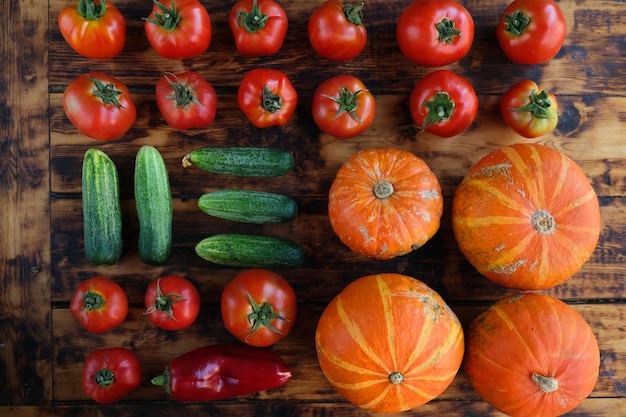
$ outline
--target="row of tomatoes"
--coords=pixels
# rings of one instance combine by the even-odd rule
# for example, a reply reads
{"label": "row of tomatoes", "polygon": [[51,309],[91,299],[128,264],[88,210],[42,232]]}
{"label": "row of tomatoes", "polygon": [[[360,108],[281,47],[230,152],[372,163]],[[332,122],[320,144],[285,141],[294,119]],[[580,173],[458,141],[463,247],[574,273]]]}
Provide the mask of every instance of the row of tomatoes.
{"label": "row of tomatoes", "polygon": [[[224,287],[221,298],[221,315],[225,328],[248,347],[266,347],[275,343],[291,332],[297,316],[297,306],[295,293],[289,283],[277,273],[262,269],[248,269],[238,274]],[[142,380],[139,361],[132,351],[117,347],[97,350],[87,358],[84,365],[82,385],[85,393],[101,404],[116,402],[137,388]],[[201,299],[199,292],[192,282],[178,275],[167,275],[151,281],[146,290],[144,299],[146,308],[144,313],[155,326],[168,331],[184,329],[194,323],[200,311]],[[70,312],[88,332],[103,333],[119,325],[126,319],[129,309],[127,297],[123,288],[116,282],[106,277],[96,276],[83,281],[75,290],[70,303]],[[253,366],[254,358],[258,357],[257,366],[262,366],[267,355],[255,349],[238,349],[243,356],[247,356]],[[228,372],[238,372],[240,359],[228,365]],[[225,352],[213,352],[224,357],[238,348],[229,345]],[[241,385],[242,393],[259,391]],[[193,368],[193,361],[186,361],[185,369]],[[264,377],[279,376],[269,372]],[[193,395],[188,392],[182,392],[178,395]],[[176,389],[175,385],[166,388]]]}

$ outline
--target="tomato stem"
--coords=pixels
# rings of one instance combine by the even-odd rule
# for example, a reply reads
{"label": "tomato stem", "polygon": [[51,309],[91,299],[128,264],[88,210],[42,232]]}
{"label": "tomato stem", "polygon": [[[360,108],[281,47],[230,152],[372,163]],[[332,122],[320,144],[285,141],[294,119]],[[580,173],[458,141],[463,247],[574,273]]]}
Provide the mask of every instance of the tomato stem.
{"label": "tomato stem", "polygon": [[282,98],[271,91],[266,85],[263,90],[262,95],[262,101],[261,106],[262,104],[263,109],[271,113],[275,113],[279,111],[282,107]]}
{"label": "tomato stem", "polygon": [[143,314],[148,315],[158,310],[158,311],[167,313],[170,318],[178,323],[179,320],[174,316],[172,306],[177,302],[187,300],[180,293],[172,292],[166,295],[162,292],[160,288],[160,284],[161,278],[159,278],[156,284],[156,288],[157,296],[154,304],[147,309]]}
{"label": "tomato stem", "polygon": [[547,119],[552,118],[549,114],[548,108],[552,105],[551,101],[548,97],[548,93],[543,89],[539,94],[536,94],[536,90],[533,90],[529,96],[530,102],[526,105],[522,107],[518,108],[511,108],[511,110],[521,112],[531,112],[535,118],[540,119]]}
{"label": "tomato stem", "polygon": [[177,12],[175,1],[170,2],[173,8],[169,9],[164,5],[157,0],[153,0],[153,2],[163,13],[154,13],[155,19],[148,18],[144,19],[147,21],[158,25],[162,27],[167,30],[174,30],[177,26],[182,18],[181,14]]}
{"label": "tomato stem", "polygon": [[83,296],[83,309],[89,311],[97,310],[103,307],[105,303],[104,297],[100,294],[96,292],[92,291],[86,291]]}
{"label": "tomato stem", "polygon": [[237,24],[244,27],[248,33],[254,33],[261,30],[265,28],[266,23],[270,16],[263,14],[257,4],[257,0],[254,0],[250,12],[240,11],[236,14]]}
{"label": "tomato stem", "polygon": [[349,3],[345,3],[343,7],[343,11],[345,15],[346,20],[356,25],[361,25],[363,16],[362,11],[365,2],[361,2],[355,6]]}
{"label": "tomato stem", "polygon": [[97,371],[94,378],[94,382],[98,385],[104,388],[108,387],[114,384],[115,380],[115,373],[111,370],[106,368],[102,368]]}
{"label": "tomato stem", "polygon": [[360,118],[356,113],[356,110],[358,107],[357,99],[362,90],[359,90],[353,93],[349,91],[346,87],[341,87],[339,90],[339,95],[338,97],[327,95],[322,95],[323,97],[328,98],[334,101],[339,104],[339,108],[334,118],[335,119],[339,118],[344,112],[348,113],[351,117],[359,123],[363,123]]}
{"label": "tomato stem", "polygon": [[[200,103],[192,90],[174,74],[166,72],[165,77],[168,82],[174,90],[173,94],[166,96],[167,99],[175,100],[177,108],[184,108],[185,110],[189,110],[189,105],[194,104],[202,107],[202,104]],[[170,76],[174,78],[174,80],[170,79]]]}
{"label": "tomato stem", "polygon": [[271,331],[278,334],[284,334],[279,330],[272,325],[272,320],[277,319],[285,321],[290,321],[275,313],[271,304],[264,302],[260,305],[253,298],[249,292],[248,297],[252,311],[247,317],[248,321],[252,327],[248,330],[248,334],[252,334],[260,328],[265,327]]}
{"label": "tomato stem", "polygon": [[530,23],[530,17],[525,14],[521,11],[517,10],[511,15],[507,14],[506,13],[504,17],[505,21],[505,31],[509,33],[513,36],[518,37],[527,29]]}
{"label": "tomato stem", "polygon": [[460,30],[456,29],[454,20],[444,18],[436,24],[436,28],[438,33],[438,39],[439,41],[447,44],[451,44],[454,40],[457,37],[461,34]]}
{"label": "tomato stem", "polygon": [[77,4],[77,11],[81,16],[87,20],[95,20],[99,19],[105,15],[106,9],[106,0],[101,0],[99,4],[95,4],[94,0],[79,0]]}
{"label": "tomato stem", "polygon": [[94,83],[95,87],[91,92],[98,98],[106,105],[113,105],[118,107],[123,108],[122,104],[118,101],[118,96],[123,93],[115,88],[114,84],[110,83],[104,83],[100,80],[96,78],[90,76],[89,79]]}
{"label": "tomato stem", "polygon": [[455,103],[450,98],[449,94],[445,91],[441,91],[436,93],[432,99],[423,104],[428,108],[428,113],[424,121],[424,124],[421,129],[423,130],[440,122],[449,120],[452,116],[455,107]]}

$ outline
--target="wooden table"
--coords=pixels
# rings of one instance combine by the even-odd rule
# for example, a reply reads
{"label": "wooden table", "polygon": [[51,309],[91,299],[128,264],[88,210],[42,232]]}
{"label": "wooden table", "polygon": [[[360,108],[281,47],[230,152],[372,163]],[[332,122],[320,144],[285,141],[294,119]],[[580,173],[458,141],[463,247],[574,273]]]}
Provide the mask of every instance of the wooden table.
{"label": "wooden table", "polygon": [[[468,57],[448,67],[471,80],[479,96],[480,108],[476,121],[466,133],[444,140],[428,134],[417,134],[407,107],[409,93],[416,81],[431,70],[407,62],[395,43],[395,22],[408,1],[373,0],[364,8],[370,37],[364,53],[353,61],[338,66],[315,56],[307,41],[306,22],[316,2],[282,1],[291,23],[283,49],[273,58],[250,58],[237,54],[226,20],[233,1],[203,0],[213,20],[214,37],[209,52],[196,59],[178,62],[161,58],[148,46],[141,19],[150,13],[151,1],[115,1],[128,21],[128,44],[115,60],[98,61],[81,58],[63,41],[56,24],[57,13],[70,1],[3,1],[1,5],[0,60],[1,185],[0,246],[0,415],[41,416],[64,415],[201,415],[352,416],[369,415],[343,400],[324,378],[316,362],[313,338],[317,318],[329,300],[356,277],[376,272],[399,272],[419,278],[440,292],[465,324],[508,291],[489,282],[474,271],[459,252],[451,232],[449,209],[454,190],[469,167],[486,153],[501,146],[525,141],[504,126],[498,111],[498,99],[512,83],[529,77],[558,95],[561,109],[558,130],[535,141],[558,149],[579,163],[593,184],[601,204],[603,227],[598,247],[586,265],[568,282],[543,292],[569,302],[592,325],[601,349],[600,377],[593,394],[569,415],[613,417],[626,414],[626,296],[624,267],[626,231],[626,2],[602,0],[560,1],[570,29],[564,47],[554,60],[544,65],[523,66],[510,63],[501,52],[493,35],[496,22],[507,0],[471,0],[464,2],[475,18],[476,37]],[[294,369],[294,378],[281,389],[208,404],[176,404],[148,381],[172,358],[195,347],[234,340],[223,328],[218,307],[222,287],[238,272],[200,260],[192,250],[199,239],[219,231],[251,231],[294,238],[304,246],[307,259],[301,268],[283,272],[298,294],[300,314],[293,333],[273,347]],[[447,206],[442,227],[432,241],[412,254],[389,261],[374,261],[355,255],[339,242],[329,225],[326,209],[328,189],[339,166],[357,150],[385,146],[408,150],[423,158],[440,178]],[[81,165],[85,149],[96,146],[106,151],[117,164],[121,177],[125,245],[121,262],[111,267],[94,267],[86,262],[82,248]],[[170,260],[159,268],[141,264],[136,252],[138,226],[132,196],[132,174],[135,152],[146,143],[160,149],[169,168],[174,202],[174,248]],[[138,119],[126,137],[103,144],[79,134],[64,114],[60,99],[68,82],[92,69],[109,73],[129,84],[138,108]],[[342,71],[360,76],[375,95],[379,109],[373,127],[360,137],[341,142],[318,132],[309,114],[312,90],[323,80]],[[180,159],[188,150],[208,145],[247,145],[280,147],[293,151],[297,165],[294,172],[278,179],[252,180],[208,175],[199,169],[182,169]],[[219,92],[218,115],[212,127],[180,132],[167,127],[155,104],[153,87],[164,71],[198,70]],[[255,227],[214,220],[198,210],[197,199],[202,193],[234,185],[285,193],[297,199],[301,213],[293,223]],[[263,66],[283,69],[301,95],[296,115],[286,127],[263,130],[252,128],[236,105],[237,84],[247,70]],[[98,407],[80,390],[81,363],[94,349],[115,346],[130,348],[140,357],[145,381],[130,397],[114,406]],[[204,300],[200,317],[192,327],[175,333],[156,330],[143,315],[143,293],[150,280],[166,273],[178,273],[193,280]],[[78,282],[98,273],[122,283],[132,305],[129,317],[121,326],[102,335],[88,334],[68,312],[69,299]],[[501,415],[479,399],[461,371],[445,394],[407,415],[492,416]]]}

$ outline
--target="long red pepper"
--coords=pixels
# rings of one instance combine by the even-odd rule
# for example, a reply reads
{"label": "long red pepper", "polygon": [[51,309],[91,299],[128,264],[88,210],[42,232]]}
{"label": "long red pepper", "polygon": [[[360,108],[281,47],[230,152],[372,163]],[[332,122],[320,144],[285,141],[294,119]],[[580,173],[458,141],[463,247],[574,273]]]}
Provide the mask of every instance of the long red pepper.
{"label": "long red pepper", "polygon": [[155,385],[163,386],[165,390],[174,400],[186,402],[220,400],[279,387],[285,384],[292,376],[291,370],[279,355],[269,350],[244,345],[223,344],[203,347],[188,352],[177,357],[167,366],[163,374],[153,378],[151,382]]}

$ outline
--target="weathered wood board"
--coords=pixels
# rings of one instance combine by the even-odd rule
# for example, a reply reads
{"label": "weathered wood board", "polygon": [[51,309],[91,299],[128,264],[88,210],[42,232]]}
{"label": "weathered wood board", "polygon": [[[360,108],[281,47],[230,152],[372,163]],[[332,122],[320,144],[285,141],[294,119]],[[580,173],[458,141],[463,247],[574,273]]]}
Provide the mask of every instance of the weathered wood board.
{"label": "weathered wood board", "polygon": [[[313,341],[316,322],[325,305],[349,282],[370,272],[399,272],[419,278],[439,292],[459,316],[464,326],[497,299],[509,293],[477,274],[458,249],[451,230],[449,209],[456,187],[472,164],[497,147],[524,141],[504,125],[499,114],[499,97],[515,82],[528,77],[558,95],[561,115],[555,132],[534,141],[563,151],[583,168],[599,197],[603,222],[599,245],[589,261],[568,281],[543,293],[561,298],[579,311],[593,327],[601,349],[600,379],[592,394],[569,416],[623,416],[626,403],[626,296],[624,263],[626,250],[626,2],[597,0],[559,1],[570,29],[564,46],[552,62],[524,67],[508,61],[495,41],[494,28],[507,0],[465,0],[477,26],[474,43],[467,57],[448,67],[472,81],[479,98],[479,116],[467,132],[447,140],[416,131],[408,109],[408,97],[415,82],[433,69],[416,66],[403,57],[395,41],[395,21],[410,1],[367,0],[365,14],[369,37],[365,51],[353,61],[336,65],[315,55],[307,41],[306,24],[317,3],[298,0],[280,2],[289,16],[290,26],[284,46],[274,57],[250,58],[237,53],[226,19],[234,1],[202,0],[213,20],[213,39],[208,52],[197,58],[182,61],[162,59],[149,47],[141,20],[151,12],[151,1],[115,0],[128,22],[127,44],[119,57],[101,62],[80,57],[64,41],[55,23],[60,10],[71,2],[58,0],[45,2],[8,0],[1,4],[0,55],[4,69],[0,74],[1,174],[0,259],[0,415],[46,416],[69,415],[201,415],[352,416],[369,415],[343,400],[326,381],[317,364]],[[179,354],[202,345],[233,341],[220,322],[219,303],[222,288],[239,271],[207,263],[195,255],[194,245],[207,235],[228,231],[248,231],[289,237],[304,245],[307,259],[301,268],[281,272],[295,288],[301,311],[293,333],[273,347],[294,368],[294,379],[281,389],[208,404],[172,403],[159,388],[150,386],[149,378],[161,372],[164,364]],[[425,160],[440,179],[446,204],[441,229],[428,244],[408,255],[388,261],[374,261],[354,254],[335,237],[327,218],[327,192],[338,168],[357,150],[378,147],[393,147],[411,151]],[[119,264],[96,268],[85,260],[82,244],[81,167],[84,151],[97,146],[111,156],[120,171],[124,229],[124,251]],[[143,265],[137,255],[138,224],[134,206],[132,176],[136,151],[146,143],[159,148],[168,166],[174,202],[174,246],[170,260],[160,268]],[[100,143],[78,133],[62,110],[62,95],[69,81],[88,71],[102,71],[115,76],[129,85],[139,112],[135,124],[122,139]],[[311,96],[319,82],[343,71],[359,76],[376,96],[377,114],[372,128],[360,136],[343,142],[319,132],[311,118]],[[277,147],[293,151],[297,168],[283,177],[265,180],[211,175],[196,168],[183,168],[180,161],[189,150],[208,145],[244,145]],[[154,101],[154,86],[165,71],[177,72],[198,70],[219,92],[216,121],[208,128],[180,131],[168,128]],[[277,225],[251,226],[211,218],[197,208],[197,198],[204,192],[235,186],[284,193],[297,199],[300,214],[293,222]],[[290,122],[282,128],[258,129],[249,124],[237,105],[237,86],[244,73],[255,67],[275,67],[287,73],[299,94],[298,110]],[[83,359],[94,349],[120,345],[138,353],[145,381],[135,393],[113,407],[97,407],[79,388]],[[143,294],[150,280],[166,273],[178,273],[195,282],[203,298],[201,316],[190,328],[173,333],[154,329],[142,314]],[[69,298],[80,281],[94,275],[107,275],[125,287],[132,308],[127,321],[103,335],[87,334],[69,313]],[[483,416],[501,415],[478,397],[461,371],[447,391],[435,400],[406,415]]]}

